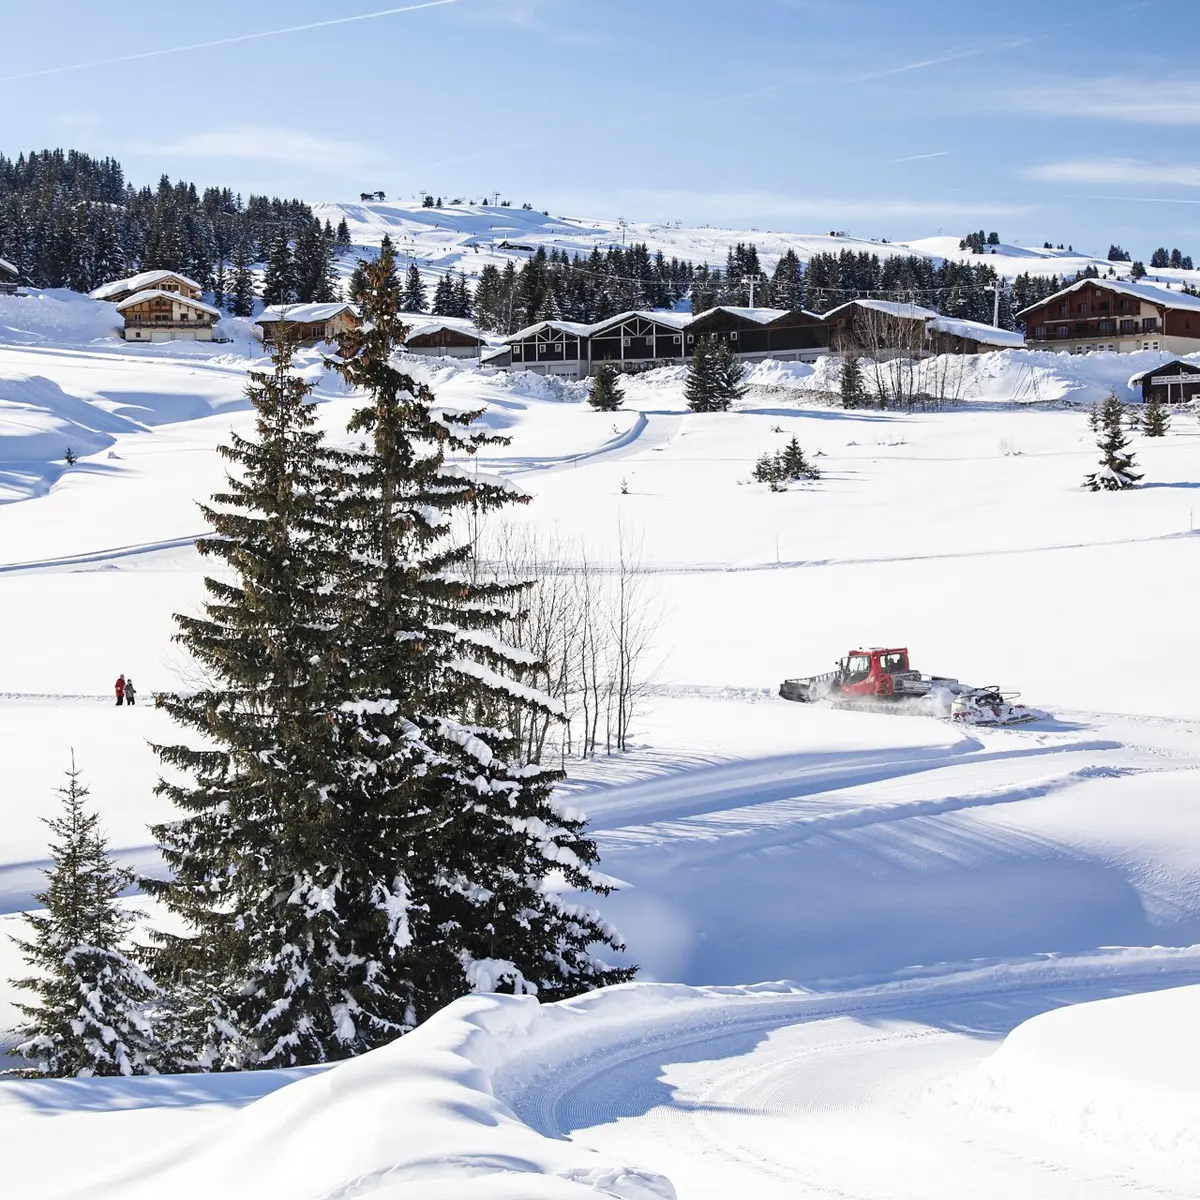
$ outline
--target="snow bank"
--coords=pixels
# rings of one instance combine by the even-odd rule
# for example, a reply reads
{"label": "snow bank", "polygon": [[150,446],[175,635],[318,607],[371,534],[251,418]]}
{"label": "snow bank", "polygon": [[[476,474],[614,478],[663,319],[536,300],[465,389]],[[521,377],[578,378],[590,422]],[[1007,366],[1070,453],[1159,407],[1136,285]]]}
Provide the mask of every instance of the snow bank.
{"label": "snow bank", "polygon": [[1200,1019],[1200,985],[1068,1006],[1036,1017],[1017,1027],[982,1068],[986,1102],[1011,1118],[1056,1136],[1081,1137],[1146,1150],[1200,1158],[1200,1043],[1195,1036]]}
{"label": "snow bank", "polygon": [[96,301],[67,289],[55,289],[10,296],[0,295],[0,342],[12,344],[38,344],[48,342],[76,344],[117,337],[122,322],[114,304]]}
{"label": "snow bank", "polygon": [[447,1200],[479,1196],[494,1200],[581,1200],[615,1196],[621,1200],[675,1200],[675,1191],[666,1178],[612,1161],[576,1143],[548,1139],[521,1122],[494,1092],[493,1075],[511,1056],[527,1054],[550,1024],[571,1018],[528,997],[476,996],[455,1002],[411,1034],[379,1050],[316,1075],[311,1073],[234,1113],[208,1137],[173,1149],[151,1144],[144,1163],[125,1162],[119,1175],[103,1180],[80,1173],[67,1195],[87,1196],[89,1200],[207,1199],[213,1196],[253,1197],[257,1200],[325,1200],[333,1196],[373,1197],[377,1200]]}

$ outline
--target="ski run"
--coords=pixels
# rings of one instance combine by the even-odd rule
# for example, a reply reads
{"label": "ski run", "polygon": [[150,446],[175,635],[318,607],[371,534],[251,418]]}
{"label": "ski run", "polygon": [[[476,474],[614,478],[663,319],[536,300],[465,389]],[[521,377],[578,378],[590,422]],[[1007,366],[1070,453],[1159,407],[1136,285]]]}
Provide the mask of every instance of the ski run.
{"label": "ski run", "polygon": [[[836,362],[752,364],[731,412],[689,412],[683,367],[624,377],[621,409],[594,412],[585,385],[440,359],[404,360],[448,412],[483,407],[485,428],[510,440],[452,465],[533,497],[503,519],[509,542],[566,577],[588,565],[606,599],[629,562],[646,633],[626,751],[568,762],[556,801],[587,816],[612,893],[594,903],[628,943],[617,963],[640,968],[634,981],[552,1004],[478,988],[390,1045],[331,1067],[131,1078],[0,1079],[6,1191],[25,1200],[238,1196],[249,1199],[726,1200],[733,1196],[883,1200],[1194,1197],[1200,1189],[1200,805],[1200,721],[1193,670],[1200,642],[1189,604],[1200,578],[1196,524],[1200,421],[1178,408],[1164,438],[1127,433],[1143,481],[1131,490],[1087,491],[1099,454],[1087,412],[1171,355],[1002,351],[958,360],[960,401],[933,412],[840,408]],[[64,290],[0,298],[0,712],[6,767],[0,859],[0,934],[18,934],[42,884],[55,791],[74,754],[118,862],[139,873],[162,869],[147,826],[171,818],[152,746],[177,735],[153,697],[195,688],[193,668],[173,639],[175,613],[196,613],[203,595],[199,508],[224,481],[217,445],[253,431],[246,372],[271,368],[248,322],[225,319],[232,342],[128,346],[112,336],[112,306]],[[848,651],[903,646],[922,670],[1015,694],[1046,716],[1009,729],[779,698],[782,680],[830,671]],[[313,349],[296,366],[313,388],[319,425],[336,441],[359,400]],[[318,217],[345,215],[359,246],[448,216],[372,205],[316,206]],[[776,492],[752,478],[755,462],[796,438],[820,476]],[[464,214],[427,233],[422,258],[453,269],[476,252]],[[612,230],[506,211],[525,232],[581,252]],[[703,260],[739,234],[660,229],[664,250]],[[167,917],[149,897],[130,895],[140,937]],[[138,706],[114,708],[110,683],[119,674],[137,680]],[[26,973],[15,944],[1,936],[0,981]],[[1,982],[0,1029],[18,1026],[17,990]],[[1001,247],[1014,275],[1035,253]],[[938,238],[911,249],[950,254]]]}

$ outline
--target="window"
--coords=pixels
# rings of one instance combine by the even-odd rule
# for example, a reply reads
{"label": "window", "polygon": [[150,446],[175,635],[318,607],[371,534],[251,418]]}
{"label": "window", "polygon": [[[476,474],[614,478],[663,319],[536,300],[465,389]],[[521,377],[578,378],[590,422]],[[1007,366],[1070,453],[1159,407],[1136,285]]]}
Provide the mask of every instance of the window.
{"label": "window", "polygon": [[1065,317],[1068,313],[1068,307],[1065,302],[1059,305],[1059,310],[1058,315],[1061,317]]}
{"label": "window", "polygon": [[688,345],[694,343],[695,339],[695,335],[691,334],[687,335]]}
{"label": "window", "polygon": [[869,656],[863,655],[856,655],[848,658],[845,662],[843,672],[845,682],[850,683],[862,682],[869,677],[871,669],[871,661]]}
{"label": "window", "polygon": [[738,337],[738,331],[731,331],[728,338],[732,341],[736,341]]}
{"label": "window", "polygon": [[1130,311],[1131,305],[1131,301],[1127,298],[1123,298],[1120,302],[1120,312],[1126,312]]}
{"label": "window", "polygon": [[1077,315],[1086,315],[1088,310],[1085,302],[1079,302],[1077,305]]}
{"label": "window", "polygon": [[1046,326],[1040,325],[1035,327],[1034,334],[1035,340],[1044,340],[1046,336]]}
{"label": "window", "polygon": [[1147,317],[1143,319],[1143,330],[1146,332],[1157,332],[1158,320],[1156,317]]}
{"label": "window", "polygon": [[1056,337],[1065,338],[1069,336],[1069,328],[1065,325],[1058,325],[1056,331]]}
{"label": "window", "polygon": [[1101,319],[1099,322],[1099,331],[1101,335],[1114,333],[1114,321],[1110,319]]}
{"label": "window", "polygon": [[1137,330],[1137,323],[1135,319],[1122,319],[1120,323],[1120,331],[1123,333],[1135,333]]}

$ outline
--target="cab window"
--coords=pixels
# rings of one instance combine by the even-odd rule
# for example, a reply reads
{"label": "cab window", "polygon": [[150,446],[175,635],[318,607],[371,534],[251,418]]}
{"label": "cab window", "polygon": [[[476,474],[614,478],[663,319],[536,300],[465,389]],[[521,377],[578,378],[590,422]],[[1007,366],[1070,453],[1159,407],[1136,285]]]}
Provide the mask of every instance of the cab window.
{"label": "cab window", "polygon": [[847,681],[852,683],[862,681],[869,677],[871,669],[871,661],[869,656],[859,655],[849,657],[846,664],[846,671]]}
{"label": "cab window", "polygon": [[894,652],[882,656],[882,661],[881,666],[884,673],[893,673],[907,671],[908,667],[907,656],[902,652]]}

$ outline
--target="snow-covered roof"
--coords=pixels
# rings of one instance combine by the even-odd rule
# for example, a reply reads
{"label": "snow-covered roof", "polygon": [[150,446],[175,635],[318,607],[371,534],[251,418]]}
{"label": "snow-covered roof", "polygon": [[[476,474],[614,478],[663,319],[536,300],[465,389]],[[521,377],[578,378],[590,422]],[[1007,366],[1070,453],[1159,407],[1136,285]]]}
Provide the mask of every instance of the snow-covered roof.
{"label": "snow-covered roof", "polygon": [[716,312],[725,312],[764,325],[769,324],[787,315],[790,310],[784,310],[769,308],[753,308],[740,306],[718,305],[697,314],[691,314],[688,323]]}
{"label": "snow-covered roof", "polygon": [[[1191,379],[1200,374],[1200,366],[1178,359],[1172,359],[1156,367],[1134,374],[1128,381],[1128,388],[1133,389],[1141,386],[1146,378],[1164,374],[1170,374],[1177,375],[1181,380]],[[1177,372],[1171,369],[1180,367],[1185,370]]]}
{"label": "snow-covered roof", "polygon": [[95,300],[105,300],[124,293],[155,289],[156,285],[168,279],[176,279],[200,292],[204,291],[201,285],[176,271],[158,269],[140,273],[135,276],[110,282],[92,291],[89,296]]}
{"label": "snow-covered roof", "polygon": [[419,337],[432,335],[444,331],[455,332],[475,339],[482,343],[486,343],[486,337],[478,330],[459,321],[437,319],[409,327],[407,335],[407,340]]}
{"label": "snow-covered roof", "polygon": [[267,306],[255,320],[256,324],[280,322],[291,323],[315,323],[329,320],[343,312],[348,311],[357,316],[356,312],[352,305],[346,302],[328,302],[326,303],[294,303]]}
{"label": "snow-covered roof", "polygon": [[864,308],[901,319],[924,320],[936,319],[940,316],[936,311],[913,304],[867,298],[863,298],[850,301],[824,314],[824,319],[829,319],[854,307]]}
{"label": "snow-covered roof", "polygon": [[576,337],[588,337],[597,326],[574,322],[558,320],[545,320],[531,325],[508,336],[505,341],[509,343],[522,340],[549,328]]}
{"label": "snow-covered roof", "polygon": [[151,289],[140,291],[115,305],[119,312],[148,300],[157,298],[166,299],[204,312],[219,318],[223,315],[220,310],[203,302],[189,298],[178,293]]}
{"label": "snow-covered roof", "polygon": [[15,276],[19,276],[19,272],[16,266],[7,260],[0,258],[0,270]]}
{"label": "snow-covered roof", "polygon": [[927,327],[941,332],[977,341],[984,344],[1009,348],[1024,348],[1026,344],[1024,338],[1019,332],[1006,330],[985,323],[939,315],[927,322]]}
{"label": "snow-covered roof", "polygon": [[694,314],[663,310],[630,310],[606,319],[591,326],[590,331],[593,336],[633,318],[639,318],[681,331],[694,319]]}
{"label": "snow-covered roof", "polygon": [[1021,316],[1054,300],[1088,286],[1095,286],[1115,293],[1140,299],[1153,304],[1192,311],[1200,311],[1200,297],[1152,284],[1101,278],[1084,278],[1022,310],[1016,315]]}

